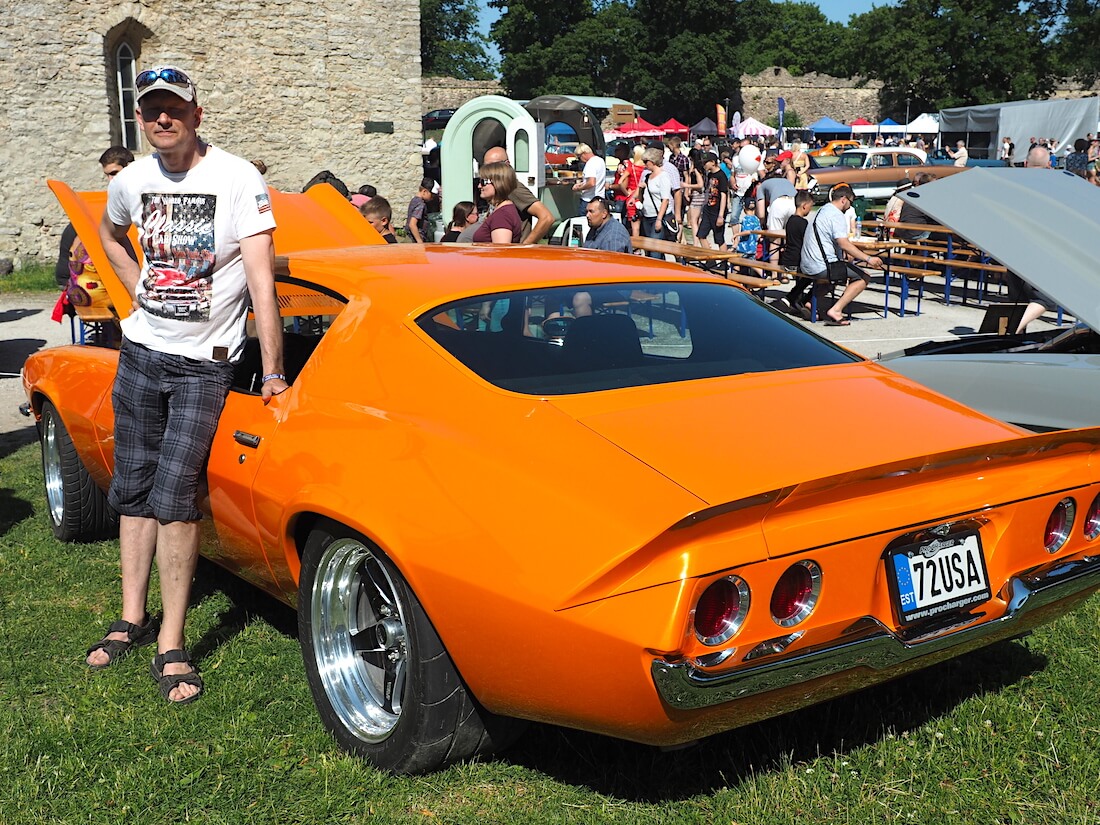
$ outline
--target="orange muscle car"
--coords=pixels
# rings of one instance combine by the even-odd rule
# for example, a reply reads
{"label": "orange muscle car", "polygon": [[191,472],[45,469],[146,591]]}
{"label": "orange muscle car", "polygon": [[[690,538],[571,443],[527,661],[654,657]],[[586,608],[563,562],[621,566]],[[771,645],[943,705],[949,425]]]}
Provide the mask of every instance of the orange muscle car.
{"label": "orange muscle car", "polygon": [[[280,305],[286,318],[288,390],[265,407],[255,389],[260,357],[253,341],[243,353],[209,458],[205,556],[296,608],[306,669],[319,714],[341,745],[387,770],[416,773],[505,746],[530,719],[657,745],[678,745],[847,693],[1020,633],[1075,608],[1100,586],[1100,428],[1034,435],[982,415],[813,335],[729,282],[695,270],[638,257],[565,248],[398,244],[306,249],[324,233],[291,225],[289,207],[275,197]],[[40,425],[49,514],[58,536],[77,541],[112,527],[102,491],[111,477],[113,350],[63,346],[28,358],[23,382]],[[827,447],[809,450],[762,426],[760,410],[802,411]]]}

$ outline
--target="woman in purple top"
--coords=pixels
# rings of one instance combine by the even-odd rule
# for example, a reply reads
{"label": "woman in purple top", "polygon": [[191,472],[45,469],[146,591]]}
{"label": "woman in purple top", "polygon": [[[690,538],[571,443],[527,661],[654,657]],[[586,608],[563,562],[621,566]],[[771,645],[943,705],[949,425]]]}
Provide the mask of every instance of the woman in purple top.
{"label": "woman in purple top", "polygon": [[499,162],[481,165],[480,195],[490,204],[491,211],[473,236],[474,243],[520,243],[522,230],[522,219],[517,208],[509,198],[519,184],[514,171],[510,164]]}

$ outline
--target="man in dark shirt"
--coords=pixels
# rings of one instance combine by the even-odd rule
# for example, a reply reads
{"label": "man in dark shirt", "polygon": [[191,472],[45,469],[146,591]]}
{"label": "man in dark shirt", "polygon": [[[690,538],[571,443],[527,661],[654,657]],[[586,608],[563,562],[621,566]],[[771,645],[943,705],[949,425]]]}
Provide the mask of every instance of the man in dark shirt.
{"label": "man in dark shirt", "polygon": [[698,238],[703,248],[710,248],[709,236],[713,235],[716,248],[723,249],[725,242],[725,217],[727,210],[728,188],[728,179],[720,169],[718,156],[711,151],[704,156],[704,167],[705,173],[703,189],[704,202],[699,221]]}
{"label": "man in dark shirt", "polygon": [[630,254],[633,250],[628,230],[610,214],[607,202],[602,198],[594,198],[586,204],[586,217],[590,228],[584,243],[584,248],[597,249]]}

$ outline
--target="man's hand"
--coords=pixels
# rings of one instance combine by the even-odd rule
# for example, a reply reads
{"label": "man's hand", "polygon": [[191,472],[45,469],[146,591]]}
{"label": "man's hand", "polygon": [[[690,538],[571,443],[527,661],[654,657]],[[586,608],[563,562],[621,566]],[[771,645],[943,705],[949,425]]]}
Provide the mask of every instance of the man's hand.
{"label": "man's hand", "polygon": [[272,397],[279,395],[287,390],[289,386],[285,380],[280,378],[271,378],[262,385],[261,392],[262,400],[265,406],[269,403]]}

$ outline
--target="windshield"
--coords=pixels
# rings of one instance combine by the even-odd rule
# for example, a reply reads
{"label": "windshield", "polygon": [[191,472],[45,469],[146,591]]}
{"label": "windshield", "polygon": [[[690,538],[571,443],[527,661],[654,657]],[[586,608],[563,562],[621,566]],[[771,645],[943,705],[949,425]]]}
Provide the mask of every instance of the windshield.
{"label": "windshield", "polygon": [[858,168],[862,168],[865,162],[866,157],[864,153],[848,151],[841,155],[837,165],[845,167]]}
{"label": "windshield", "polygon": [[535,395],[569,394],[681,381],[852,362],[859,358],[817,337],[739,289],[724,283],[645,283],[581,285],[554,289],[489,294],[437,307],[420,317],[416,323],[451,355],[481,377],[502,388]]}

